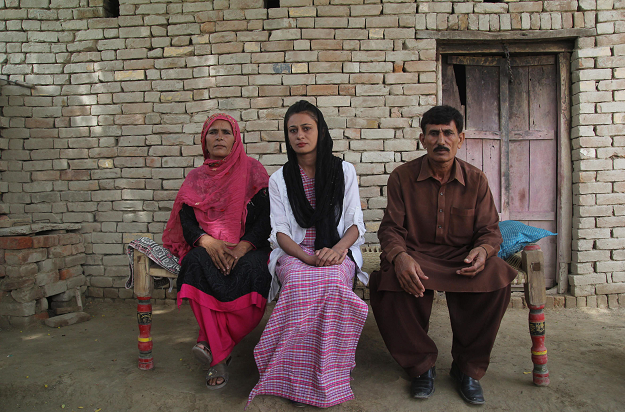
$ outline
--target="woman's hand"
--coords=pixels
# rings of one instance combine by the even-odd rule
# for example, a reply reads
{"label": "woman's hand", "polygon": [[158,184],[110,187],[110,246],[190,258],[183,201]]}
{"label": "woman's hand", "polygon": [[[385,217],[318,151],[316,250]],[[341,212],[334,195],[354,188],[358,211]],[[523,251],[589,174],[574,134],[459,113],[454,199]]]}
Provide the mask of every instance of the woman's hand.
{"label": "woman's hand", "polygon": [[324,248],[320,250],[315,251],[316,261],[316,266],[325,266],[338,265],[342,263],[347,255],[348,249],[339,250],[336,246],[333,248]]}
{"label": "woman's hand", "polygon": [[284,251],[285,253],[298,259],[310,266],[316,266],[317,261],[317,257],[314,255],[309,255],[297,244],[286,234],[279,232],[276,234],[276,238],[279,245]]}
{"label": "woman's hand", "polygon": [[318,259],[316,255],[308,255],[307,253],[303,252],[302,253],[302,257],[298,258],[304,263],[310,266],[317,266]]}
{"label": "woman's hand", "polygon": [[231,272],[242,257],[251,250],[254,248],[249,242],[245,241],[241,241],[232,249],[228,249],[227,254],[228,252],[227,260],[231,269],[225,274],[227,275]]}
{"label": "woman's hand", "polygon": [[359,234],[358,229],[356,225],[351,225],[345,232],[342,238],[331,248],[325,248],[315,251],[316,262],[313,266],[323,266],[338,265],[342,263],[347,255],[349,248],[357,241]]}
{"label": "woman's hand", "polygon": [[238,245],[232,243],[219,240],[207,235],[202,235],[197,243],[199,246],[204,247],[215,265],[223,274],[229,274],[232,267],[232,251],[228,248]]}

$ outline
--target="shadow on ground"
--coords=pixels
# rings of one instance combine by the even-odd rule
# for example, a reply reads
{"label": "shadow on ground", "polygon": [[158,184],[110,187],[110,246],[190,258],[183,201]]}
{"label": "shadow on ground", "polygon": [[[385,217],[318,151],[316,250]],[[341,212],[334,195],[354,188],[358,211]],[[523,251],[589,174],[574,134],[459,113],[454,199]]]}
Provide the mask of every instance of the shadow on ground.
{"label": "shadow on ground", "polygon": [[[267,318],[235,349],[229,385],[220,391],[208,391],[204,384],[204,373],[189,351],[197,338],[197,327],[189,306],[185,305],[179,310],[171,306],[155,306],[153,327],[155,370],[141,371],[137,369],[137,335],[136,312],[133,304],[89,303],[85,310],[92,315],[91,321],[58,329],[43,326],[26,329],[0,330],[0,410],[4,412],[21,411],[72,411],[77,412],[142,411],[243,411],[250,391],[259,377],[252,355],[253,346],[258,342]],[[530,341],[526,310],[512,309],[505,316],[492,357],[491,366],[482,381],[487,402],[482,411],[625,411],[625,310],[573,309],[547,311],[547,342],[551,386],[544,388],[534,387],[531,376]],[[352,386],[356,399],[328,409],[334,411],[471,411],[479,408],[466,405],[458,396],[449,377],[451,334],[446,306],[434,305],[430,333],[439,346],[435,395],[425,402],[408,398],[409,379],[388,354],[370,311],[358,348]],[[248,407],[247,411],[295,411],[292,405],[283,399],[261,395]]]}

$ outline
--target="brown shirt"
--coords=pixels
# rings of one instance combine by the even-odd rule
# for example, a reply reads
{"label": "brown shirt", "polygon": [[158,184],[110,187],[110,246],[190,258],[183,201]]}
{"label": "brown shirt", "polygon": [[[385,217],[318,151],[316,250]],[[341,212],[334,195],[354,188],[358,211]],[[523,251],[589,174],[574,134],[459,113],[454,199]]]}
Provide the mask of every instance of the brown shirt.
{"label": "brown shirt", "polygon": [[[382,249],[381,274],[372,282],[379,290],[402,291],[394,273],[392,261],[401,252],[407,252],[415,259],[429,279],[422,282],[427,289],[455,292],[487,292],[505,287],[514,279],[516,272],[497,256],[502,239],[498,226],[498,215],[486,177],[482,171],[456,157],[448,183],[442,184],[435,179],[425,155],[395,169],[388,180],[388,205],[378,233]],[[487,252],[487,260],[483,271],[472,278],[456,274],[456,270],[470,265],[463,261],[470,250],[481,245]]]}

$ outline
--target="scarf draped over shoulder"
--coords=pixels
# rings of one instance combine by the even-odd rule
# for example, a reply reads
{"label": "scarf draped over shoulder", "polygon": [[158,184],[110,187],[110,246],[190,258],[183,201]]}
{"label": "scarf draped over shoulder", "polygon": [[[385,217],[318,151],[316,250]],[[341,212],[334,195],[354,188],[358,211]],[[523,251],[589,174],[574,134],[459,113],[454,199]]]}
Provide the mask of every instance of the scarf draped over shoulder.
{"label": "scarf draped over shoulder", "polygon": [[[183,204],[193,207],[199,226],[209,235],[217,239],[237,244],[244,233],[248,203],[257,192],[268,186],[268,174],[260,162],[246,155],[244,150],[239,127],[235,119],[226,114],[214,114],[204,124],[201,136],[201,143],[205,161],[202,165],[189,172],[178,193],[163,235],[163,245],[181,260],[192,249],[184,239],[179,214]],[[230,122],[235,140],[230,154],[222,160],[210,160],[206,145],[206,137],[210,127],[216,120],[224,120]]]}

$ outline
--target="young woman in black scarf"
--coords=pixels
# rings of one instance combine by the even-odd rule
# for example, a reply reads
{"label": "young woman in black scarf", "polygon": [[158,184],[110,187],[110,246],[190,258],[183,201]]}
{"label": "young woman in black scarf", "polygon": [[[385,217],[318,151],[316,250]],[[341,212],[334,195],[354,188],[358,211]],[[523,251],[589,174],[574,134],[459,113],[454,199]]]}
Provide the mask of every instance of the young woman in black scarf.
{"label": "young woman in black scarf", "polygon": [[270,177],[269,187],[272,231],[270,241],[274,249],[270,256],[269,269],[273,277],[270,299],[280,290],[280,297],[255,350],[255,358],[261,378],[249,396],[249,401],[259,394],[274,395],[289,399],[299,406],[307,404],[325,408],[353,399],[350,383],[350,373],[355,365],[355,349],[368,312],[367,305],[354,294],[352,288],[356,275],[366,284],[369,276],[360,270],[363,258],[359,248],[364,242],[364,227],[355,167],[332,154],[333,142],[323,115],[318,108],[306,101],[299,101],[289,108],[285,116],[284,125],[288,162]]}

